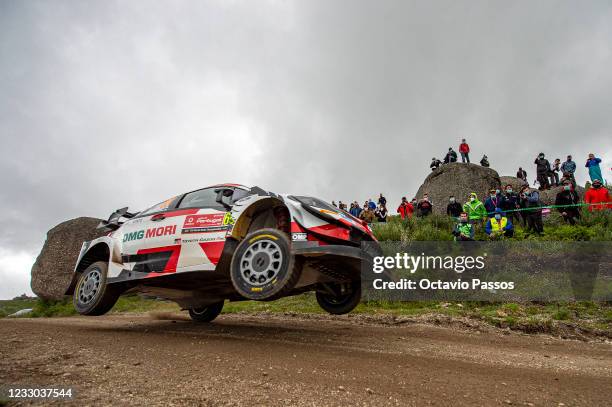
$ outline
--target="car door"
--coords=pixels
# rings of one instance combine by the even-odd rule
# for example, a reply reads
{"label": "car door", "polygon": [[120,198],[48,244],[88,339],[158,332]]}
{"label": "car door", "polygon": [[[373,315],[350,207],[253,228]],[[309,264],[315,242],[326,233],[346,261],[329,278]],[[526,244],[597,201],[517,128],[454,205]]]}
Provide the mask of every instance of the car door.
{"label": "car door", "polygon": [[135,218],[125,223],[122,227],[122,258],[126,269],[138,272],[153,274],[176,272],[181,251],[180,236],[182,224],[186,215],[192,212],[177,210],[176,205],[180,197],[173,197],[141,213]]}
{"label": "car door", "polygon": [[218,194],[228,190],[229,188],[210,187],[188,193],[181,200],[178,205],[178,210],[194,211],[185,216],[181,228],[181,243],[182,247],[178,271],[214,270],[220,259],[225,242],[227,229],[231,224],[231,216],[227,207],[217,201]]}

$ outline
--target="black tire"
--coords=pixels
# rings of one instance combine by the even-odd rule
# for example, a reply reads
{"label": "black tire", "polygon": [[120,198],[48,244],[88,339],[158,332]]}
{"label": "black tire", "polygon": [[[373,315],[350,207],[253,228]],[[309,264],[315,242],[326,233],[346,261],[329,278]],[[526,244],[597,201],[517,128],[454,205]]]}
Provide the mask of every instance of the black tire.
{"label": "black tire", "polygon": [[119,297],[120,293],[118,289],[107,284],[107,275],[108,263],[101,261],[91,264],[81,275],[76,286],[73,297],[73,303],[77,312],[82,315],[98,316],[107,313],[115,304]]}
{"label": "black tire", "polygon": [[289,293],[295,286],[301,274],[301,262],[296,260],[291,252],[289,237],[284,233],[276,229],[265,228],[248,234],[239,244],[234,252],[230,268],[230,273],[233,286],[239,294],[248,299],[255,300],[267,300],[279,298]]}
{"label": "black tire", "polygon": [[318,303],[321,308],[331,314],[340,315],[348,313],[354,309],[359,304],[361,297],[361,281],[354,281],[349,283],[329,285],[329,286],[335,293],[335,294],[325,291],[316,291],[316,298]]}
{"label": "black tire", "polygon": [[224,305],[224,301],[222,301],[200,308],[195,308],[189,309],[189,314],[192,319],[197,322],[210,322],[214,320],[221,312]]}

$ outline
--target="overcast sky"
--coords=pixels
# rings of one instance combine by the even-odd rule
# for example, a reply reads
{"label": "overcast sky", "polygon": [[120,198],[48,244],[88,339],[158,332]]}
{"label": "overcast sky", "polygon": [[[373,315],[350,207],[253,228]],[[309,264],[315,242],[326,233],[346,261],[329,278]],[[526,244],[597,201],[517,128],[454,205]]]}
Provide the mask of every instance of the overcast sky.
{"label": "overcast sky", "polygon": [[429,161],[467,137],[477,162],[485,152],[500,175],[514,175],[520,165],[534,178],[533,158],[542,150],[550,159],[573,154],[578,164],[578,181],[585,182],[584,160],[590,151],[602,157],[604,178],[612,179],[612,3],[568,1],[258,1],[0,1],[0,299],[29,291],[29,271],[49,228],[62,221],[79,216],[106,217],[115,209],[126,205],[138,210],[178,193],[221,182],[236,182],[280,192],[311,194],[329,200],[363,200],[386,192],[393,213],[400,196],[412,197],[428,172]]}

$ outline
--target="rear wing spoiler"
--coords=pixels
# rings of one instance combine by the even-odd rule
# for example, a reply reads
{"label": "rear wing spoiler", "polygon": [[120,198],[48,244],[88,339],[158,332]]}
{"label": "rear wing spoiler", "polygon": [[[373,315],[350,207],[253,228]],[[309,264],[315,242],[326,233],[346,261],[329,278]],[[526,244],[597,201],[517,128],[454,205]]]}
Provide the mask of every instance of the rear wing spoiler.
{"label": "rear wing spoiler", "polygon": [[105,229],[115,230],[119,228],[124,221],[121,219],[128,219],[132,218],[139,213],[132,213],[128,212],[128,207],[124,207],[115,211],[109,216],[108,220],[104,221],[104,220],[99,223],[97,227],[99,229]]}

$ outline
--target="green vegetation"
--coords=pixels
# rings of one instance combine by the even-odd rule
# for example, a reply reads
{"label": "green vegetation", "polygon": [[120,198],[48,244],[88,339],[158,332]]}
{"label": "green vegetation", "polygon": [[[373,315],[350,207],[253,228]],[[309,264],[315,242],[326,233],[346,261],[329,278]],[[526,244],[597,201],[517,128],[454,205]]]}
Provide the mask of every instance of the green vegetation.
{"label": "green vegetation", "polygon": [[15,299],[13,300],[0,300],[0,318],[3,318],[16,312],[23,309],[33,308],[38,301],[37,299]]}
{"label": "green vegetation", "polygon": [[[70,297],[66,297],[64,300],[54,301],[39,299],[17,300],[0,300],[0,317],[5,317],[19,310],[27,308],[33,308],[32,312],[24,316],[33,318],[42,317],[56,317],[77,315]],[[126,295],[121,297],[113,308],[111,312],[117,313],[134,312],[132,313],[157,311],[176,311],[180,309],[175,303],[160,300],[143,298],[137,295]]]}
{"label": "green vegetation", "polygon": [[[544,218],[544,232],[543,236],[528,235],[519,222],[515,223],[515,236],[507,240],[520,241],[526,239],[544,241],[612,241],[612,211],[591,212],[583,210],[580,224],[572,226],[565,223],[558,212],[553,212],[548,216]],[[455,224],[454,220],[448,216],[435,214],[424,218],[415,217],[403,220],[398,216],[390,216],[387,223],[375,223],[372,228],[377,239],[381,241],[400,241],[404,242],[417,241],[445,241],[454,240],[451,232]],[[475,240],[487,240],[483,225],[476,225]]]}

